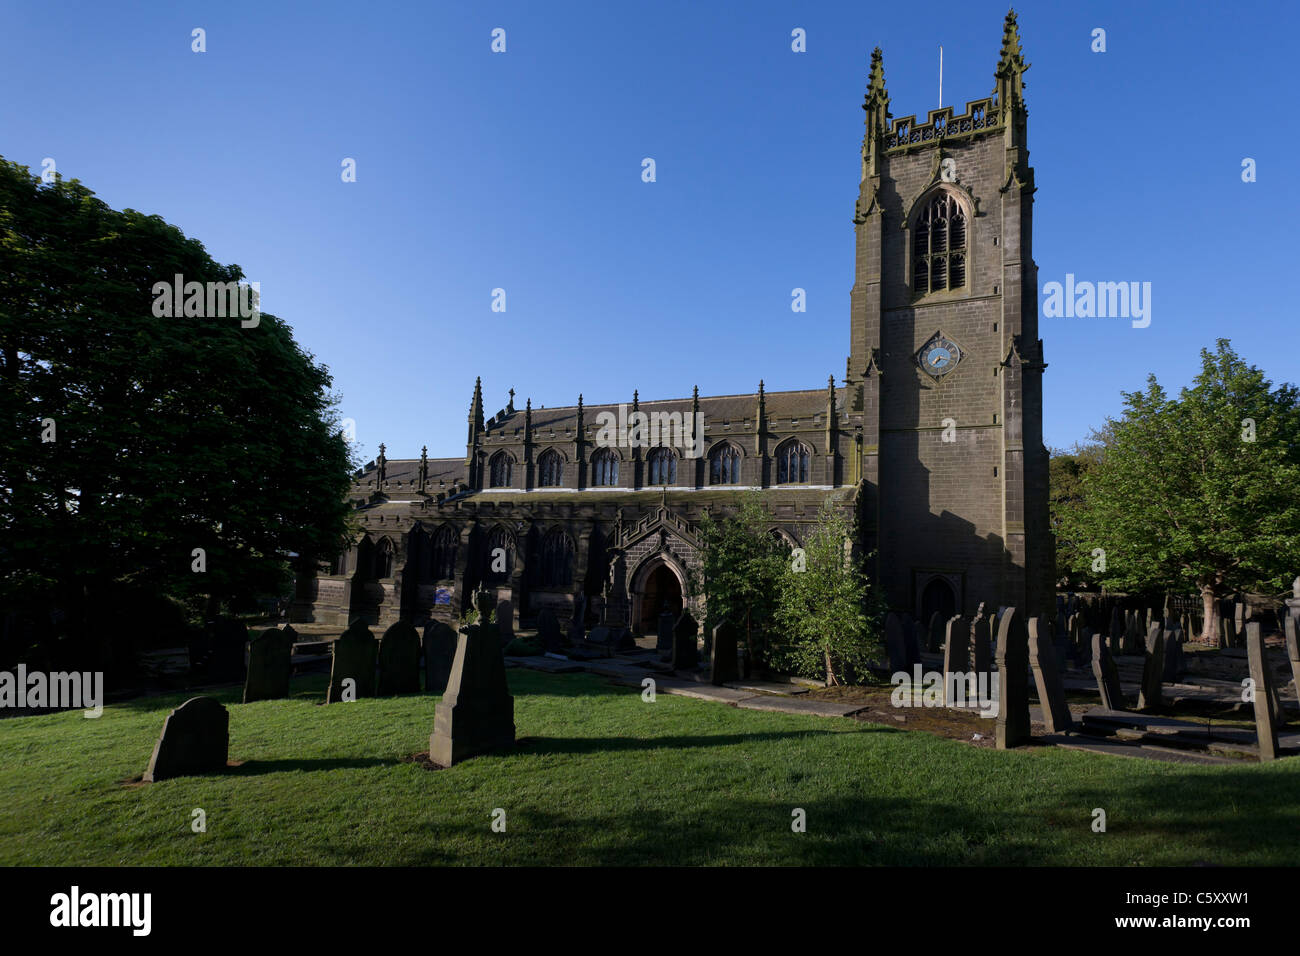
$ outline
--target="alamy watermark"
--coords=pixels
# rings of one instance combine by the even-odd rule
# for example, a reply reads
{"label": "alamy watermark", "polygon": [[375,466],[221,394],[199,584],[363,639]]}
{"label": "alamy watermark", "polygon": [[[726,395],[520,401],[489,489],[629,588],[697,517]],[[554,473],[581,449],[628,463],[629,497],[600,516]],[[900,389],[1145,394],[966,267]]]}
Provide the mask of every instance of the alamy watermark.
{"label": "alamy watermark", "polygon": [[1065,282],[1047,282],[1042,289],[1044,318],[1067,318],[1129,318],[1133,328],[1147,328],[1151,321],[1151,282],[1106,282],[1076,281],[1073,273],[1066,273]]}
{"label": "alamy watermark", "polygon": [[984,672],[954,672],[923,671],[921,664],[915,664],[911,673],[904,671],[895,672],[890,678],[895,690],[891,692],[891,705],[895,707],[975,707],[983,718],[996,718],[1000,708],[998,697],[998,675]]}
{"label": "alamy watermark", "polygon": [[597,432],[595,442],[598,447],[636,447],[647,448],[669,445],[683,448],[687,458],[696,459],[703,455],[704,433],[704,413],[650,411],[628,411],[626,403],[620,403],[617,415],[611,411],[600,411],[596,417]]}
{"label": "alamy watermark", "polygon": [[56,672],[28,671],[25,664],[18,664],[15,672],[0,671],[0,708],[67,709],[85,709],[85,718],[99,718],[103,711],[103,672]]}
{"label": "alamy watermark", "polygon": [[237,282],[185,282],[182,274],[176,274],[172,283],[158,281],[150,288],[155,297],[152,308],[154,316],[178,318],[186,317],[209,318],[240,317],[242,328],[254,328],[260,323],[260,282],[243,283]]}

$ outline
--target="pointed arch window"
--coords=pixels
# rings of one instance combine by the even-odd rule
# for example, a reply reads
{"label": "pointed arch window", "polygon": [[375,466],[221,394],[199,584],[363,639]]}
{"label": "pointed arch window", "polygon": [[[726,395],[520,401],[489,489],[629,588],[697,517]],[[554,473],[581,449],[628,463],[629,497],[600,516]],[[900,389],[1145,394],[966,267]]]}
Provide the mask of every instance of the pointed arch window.
{"label": "pointed arch window", "polygon": [[741,457],[739,451],[729,443],[724,443],[713,450],[710,455],[709,464],[709,485],[728,484],[737,484],[740,480],[740,469]]}
{"label": "pointed arch window", "polygon": [[511,486],[513,459],[506,451],[500,451],[490,458],[490,487],[494,488]]}
{"label": "pointed arch window", "polygon": [[965,288],[968,256],[966,215],[961,205],[951,193],[944,191],[933,197],[917,215],[913,230],[913,265],[914,293],[921,294]]}
{"label": "pointed arch window", "polygon": [[776,454],[777,466],[777,484],[805,483],[809,481],[811,450],[805,443],[797,440],[790,440],[779,447]]}
{"label": "pointed arch window", "polygon": [[568,535],[562,529],[552,529],[543,539],[541,560],[540,585],[544,588],[556,588],[567,587],[572,584],[572,569],[574,546]]}
{"label": "pointed arch window", "polygon": [[610,449],[606,448],[597,451],[592,459],[592,477],[591,484],[595,486],[614,486],[618,485],[619,459],[616,453]]}
{"label": "pointed arch window", "polygon": [[673,485],[676,480],[676,468],[677,458],[673,451],[663,448],[658,448],[651,451],[648,457],[648,483],[652,485]]}
{"label": "pointed arch window", "polygon": [[497,525],[491,529],[488,538],[483,577],[485,581],[496,583],[509,580],[513,570],[515,545],[514,535],[505,526]]}
{"label": "pointed arch window", "polygon": [[558,487],[562,485],[563,462],[559,454],[551,448],[542,453],[538,460],[538,486],[543,487]]}
{"label": "pointed arch window", "polygon": [[459,536],[453,526],[447,525],[437,530],[433,538],[433,545],[431,565],[432,580],[440,580],[451,579],[455,577],[456,556],[459,544]]}
{"label": "pointed arch window", "polygon": [[392,577],[393,567],[393,544],[388,538],[384,538],[379,543],[374,552],[374,579],[384,579]]}

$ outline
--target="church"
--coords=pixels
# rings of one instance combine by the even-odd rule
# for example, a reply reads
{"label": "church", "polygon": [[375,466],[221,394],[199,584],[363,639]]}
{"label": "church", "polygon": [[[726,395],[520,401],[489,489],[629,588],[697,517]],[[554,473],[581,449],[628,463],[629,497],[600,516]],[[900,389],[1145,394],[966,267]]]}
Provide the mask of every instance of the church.
{"label": "church", "polygon": [[757,489],[772,517],[772,532],[793,547],[803,543],[826,499],[857,517],[860,540],[854,542],[889,605],[921,619],[1013,604],[1033,615],[1050,610],[1054,595],[1053,546],[1048,514],[1048,454],[1042,443],[1043,345],[1038,336],[1037,274],[1031,253],[1034,172],[1028,162],[1023,56],[1015,12],[1007,14],[993,92],[957,112],[950,106],[930,110],[924,120],[891,116],[880,49],[872,54],[866,94],[860,182],[853,215],[856,255],[849,310],[849,348],[844,379],[797,391],[766,391],[760,379],[751,394],[642,399],[637,391],[611,404],[532,407],[531,400],[487,414],[480,381],[474,383],[464,453],[451,458],[388,459],[385,449],[354,477],[351,495],[360,531],[350,549],[299,577],[293,619],[344,625],[359,618],[382,627],[400,618],[457,622],[480,586],[512,602],[516,627],[531,627],[542,610],[649,633],[661,608],[703,610],[694,572],[699,566],[698,522],[707,511],[722,516],[746,491]]}

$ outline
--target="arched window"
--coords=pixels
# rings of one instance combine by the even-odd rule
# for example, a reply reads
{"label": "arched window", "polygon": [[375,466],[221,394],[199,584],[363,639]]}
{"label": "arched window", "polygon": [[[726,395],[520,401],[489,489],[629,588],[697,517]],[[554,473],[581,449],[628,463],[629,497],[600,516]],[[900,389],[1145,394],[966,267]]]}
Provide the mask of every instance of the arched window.
{"label": "arched window", "polygon": [[393,544],[388,538],[384,538],[379,543],[374,552],[374,578],[379,579],[391,578],[393,569]]}
{"label": "arched window", "polygon": [[713,485],[722,484],[737,484],[740,480],[740,471],[741,455],[737,449],[729,443],[724,443],[713,450],[710,455],[709,483]]}
{"label": "arched window", "polygon": [[500,582],[509,580],[513,570],[515,544],[514,535],[504,526],[498,525],[492,528],[488,536],[483,579],[490,582]]}
{"label": "arched window", "polygon": [[513,459],[506,451],[500,451],[490,458],[490,487],[494,488],[511,486]]}
{"label": "arched window", "polygon": [[965,214],[960,204],[954,196],[945,191],[932,198],[916,217],[913,232],[913,265],[914,291],[919,294],[962,288],[965,284],[967,252],[967,226]]}
{"label": "arched window", "polygon": [[670,485],[676,482],[676,456],[670,449],[658,448],[650,452],[648,458],[648,484],[657,485]]}
{"label": "arched window", "polygon": [[542,542],[540,585],[544,588],[556,588],[567,587],[572,584],[572,561],[575,547],[568,535],[563,530],[556,528],[547,533]]}
{"label": "arched window", "polygon": [[559,454],[551,448],[542,453],[538,460],[537,484],[541,487],[558,487],[562,485],[562,469],[563,463]]}
{"label": "arched window", "polygon": [[597,451],[592,459],[592,468],[591,485],[596,486],[614,486],[618,484],[619,458],[613,450],[606,448],[602,448]]}
{"label": "arched window", "polygon": [[432,580],[440,580],[451,579],[455,577],[456,555],[459,544],[459,536],[454,528],[449,525],[445,525],[436,532],[433,538],[433,545],[431,565]]}
{"label": "arched window", "polygon": [[809,447],[801,441],[791,440],[777,448],[777,484],[804,483],[809,482],[809,474],[811,454]]}

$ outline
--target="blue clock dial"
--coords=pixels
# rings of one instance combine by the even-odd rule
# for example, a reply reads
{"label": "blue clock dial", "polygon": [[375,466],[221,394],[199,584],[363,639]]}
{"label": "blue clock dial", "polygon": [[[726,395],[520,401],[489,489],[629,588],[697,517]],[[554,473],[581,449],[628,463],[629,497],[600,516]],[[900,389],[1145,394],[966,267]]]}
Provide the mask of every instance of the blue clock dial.
{"label": "blue clock dial", "polygon": [[916,353],[916,361],[926,372],[936,378],[946,375],[962,360],[964,353],[960,347],[941,332],[936,334]]}

